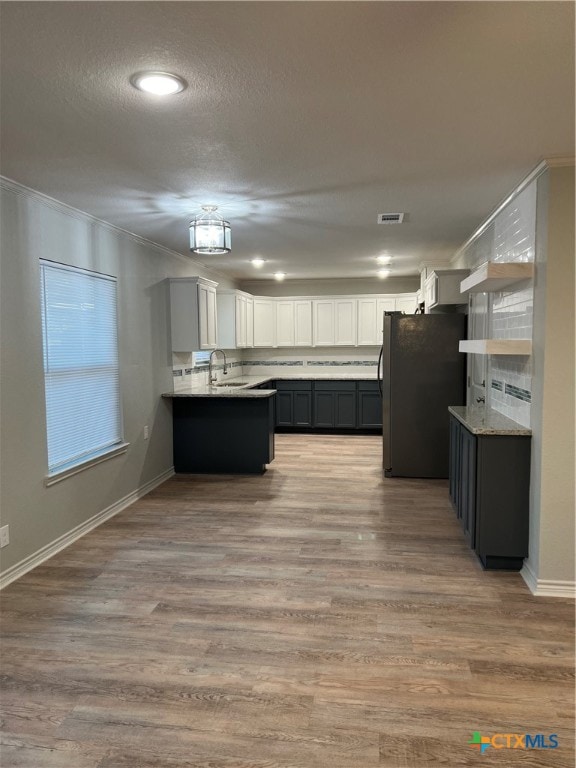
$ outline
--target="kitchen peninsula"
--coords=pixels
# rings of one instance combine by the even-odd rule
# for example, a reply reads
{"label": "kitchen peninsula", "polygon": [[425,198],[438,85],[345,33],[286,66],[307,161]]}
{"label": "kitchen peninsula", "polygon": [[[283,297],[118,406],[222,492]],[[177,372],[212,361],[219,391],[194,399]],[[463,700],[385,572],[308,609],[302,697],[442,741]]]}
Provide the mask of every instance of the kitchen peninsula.
{"label": "kitchen peninsula", "polygon": [[172,399],[174,467],[176,473],[209,473],[254,474],[263,473],[274,458],[274,389],[253,389],[240,386],[207,386],[198,388],[163,394],[163,398]]}

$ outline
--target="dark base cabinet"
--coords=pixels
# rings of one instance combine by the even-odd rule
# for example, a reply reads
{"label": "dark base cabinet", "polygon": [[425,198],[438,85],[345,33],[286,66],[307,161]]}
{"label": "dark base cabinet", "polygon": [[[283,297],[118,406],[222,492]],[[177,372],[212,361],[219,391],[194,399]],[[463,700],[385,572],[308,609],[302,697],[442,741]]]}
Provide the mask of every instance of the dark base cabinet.
{"label": "dark base cabinet", "polygon": [[220,397],[215,398],[173,397],[173,436],[174,468],[176,473],[203,473],[256,474],[263,473],[274,458],[274,397],[248,398]]}
{"label": "dark base cabinet", "polygon": [[378,381],[358,381],[358,427],[362,429],[382,429],[382,396],[379,390]]}
{"label": "dark base cabinet", "polygon": [[[312,381],[277,381],[273,388],[277,389],[276,398],[276,426],[283,427],[312,427]],[[271,388],[271,384],[266,385]]]}
{"label": "dark base cabinet", "polygon": [[450,415],[450,465],[449,486],[451,499],[469,545],[473,548],[486,569],[520,570],[524,557],[528,555],[529,494],[531,437],[518,435],[475,435],[467,429],[454,417]]}
{"label": "dark base cabinet", "polygon": [[346,432],[350,431],[381,432],[382,424],[382,403],[377,381],[327,380],[276,380],[273,384],[269,383],[265,386],[276,388],[276,426],[279,431],[326,432],[335,431]]}
{"label": "dark base cabinet", "polygon": [[357,425],[356,402],[357,404],[356,381],[314,381],[314,399],[313,426],[319,428],[355,429]]}

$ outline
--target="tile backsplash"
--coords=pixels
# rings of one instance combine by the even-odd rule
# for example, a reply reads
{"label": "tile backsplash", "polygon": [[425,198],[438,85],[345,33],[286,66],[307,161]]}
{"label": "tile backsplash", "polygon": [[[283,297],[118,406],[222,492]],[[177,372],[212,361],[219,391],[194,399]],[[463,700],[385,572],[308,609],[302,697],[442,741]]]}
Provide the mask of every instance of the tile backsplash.
{"label": "tile backsplash", "polygon": [[[533,182],[511,201],[496,217],[493,223],[464,251],[464,262],[472,269],[488,260],[501,263],[514,262],[534,262],[535,246],[536,182]],[[494,409],[525,426],[530,427],[532,375],[531,358],[522,356],[492,356],[487,359],[486,384],[486,403]],[[511,286],[510,290],[489,294],[483,310],[487,313],[484,328],[488,338],[503,339],[532,339],[533,321],[533,284],[531,279]]]}
{"label": "tile backsplash", "polygon": [[[280,376],[288,373],[302,375],[326,375],[340,373],[363,376],[376,374],[379,347],[355,348],[335,347],[323,349],[316,348],[256,349],[232,350],[226,352],[230,379],[243,375],[260,376]],[[175,391],[185,389],[208,385],[208,365],[193,367],[191,355],[173,353],[173,381]],[[217,373],[218,380],[223,380],[223,363],[220,355],[214,367]]]}
{"label": "tile backsplash", "polygon": [[245,350],[243,372],[247,375],[279,375],[288,368],[292,372],[306,375],[339,373],[365,375],[376,371],[379,351],[379,347],[342,347],[320,348],[309,348],[264,350],[260,349]]}

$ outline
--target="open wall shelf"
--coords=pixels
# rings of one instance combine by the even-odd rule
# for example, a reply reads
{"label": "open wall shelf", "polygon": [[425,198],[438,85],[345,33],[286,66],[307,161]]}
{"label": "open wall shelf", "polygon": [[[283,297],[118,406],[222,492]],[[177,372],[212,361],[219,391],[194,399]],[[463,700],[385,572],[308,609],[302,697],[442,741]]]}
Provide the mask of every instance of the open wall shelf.
{"label": "open wall shelf", "polygon": [[530,263],[508,263],[486,262],[460,283],[460,291],[465,292],[494,292],[501,291],[516,283],[532,278],[534,273],[534,265]]}
{"label": "open wall shelf", "polygon": [[497,355],[531,355],[532,348],[532,344],[531,340],[510,339],[485,339],[483,340],[461,340],[459,343],[459,351],[474,354]]}

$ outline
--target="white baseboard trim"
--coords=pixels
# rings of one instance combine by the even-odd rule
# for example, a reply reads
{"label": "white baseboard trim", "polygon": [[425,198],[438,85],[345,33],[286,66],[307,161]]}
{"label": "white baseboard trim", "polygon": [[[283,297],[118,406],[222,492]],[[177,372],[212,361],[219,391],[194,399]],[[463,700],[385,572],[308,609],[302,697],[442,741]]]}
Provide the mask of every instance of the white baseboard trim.
{"label": "white baseboard trim", "polygon": [[555,597],[576,599],[576,582],[553,580],[538,579],[528,564],[525,561],[520,573],[525,582],[533,595],[545,597]]}
{"label": "white baseboard trim", "polygon": [[0,590],[8,585],[70,545],[150,492],[174,475],[174,468],[172,467],[166,471],[87,520],[5,571],[0,577]]}

